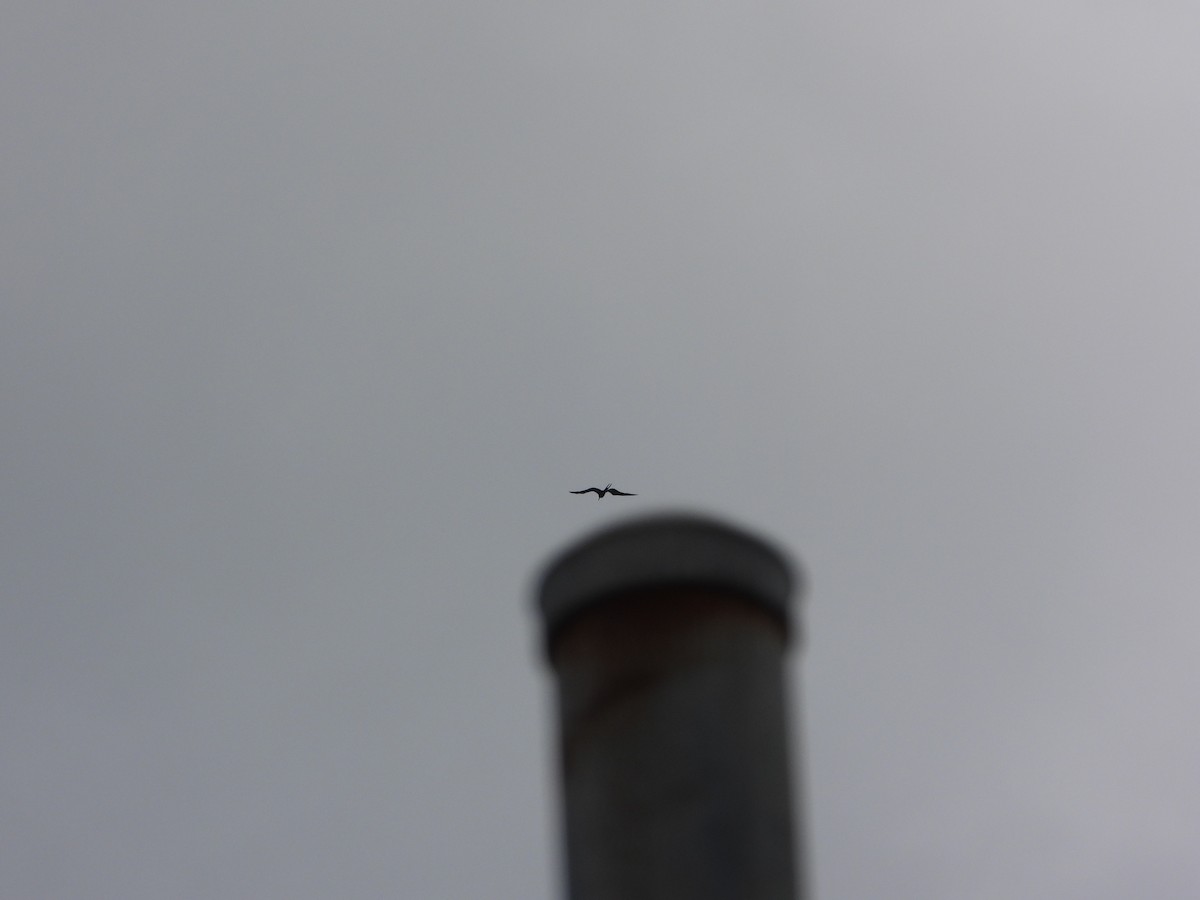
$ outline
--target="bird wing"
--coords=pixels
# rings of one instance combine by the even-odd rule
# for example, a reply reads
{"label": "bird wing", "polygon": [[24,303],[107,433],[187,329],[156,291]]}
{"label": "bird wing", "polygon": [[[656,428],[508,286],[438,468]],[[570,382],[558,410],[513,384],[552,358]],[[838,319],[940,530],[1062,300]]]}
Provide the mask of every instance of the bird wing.
{"label": "bird wing", "polygon": [[636,496],[636,494],[624,492],[613,488],[609,488],[608,492],[615,495],[624,496]]}
{"label": "bird wing", "polygon": [[595,492],[600,495],[601,493],[600,489],[593,487],[578,491],[572,491],[569,493],[576,494],[581,494],[591,492]]}

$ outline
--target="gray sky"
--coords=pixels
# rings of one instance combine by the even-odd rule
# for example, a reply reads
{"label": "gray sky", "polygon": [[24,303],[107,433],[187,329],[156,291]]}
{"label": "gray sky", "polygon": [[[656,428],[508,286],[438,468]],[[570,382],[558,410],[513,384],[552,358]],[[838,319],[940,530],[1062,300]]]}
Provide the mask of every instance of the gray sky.
{"label": "gray sky", "polygon": [[[810,574],[805,647],[796,671],[814,877],[821,900],[1114,900],[1200,896],[1200,608],[1197,604],[1200,335],[1200,11],[1175,2],[653,3],[214,2],[194,4],[9,0],[0,30],[0,759],[0,896],[18,898],[549,898],[558,896],[552,706],[527,590],[534,570],[561,543],[613,516],[678,505],[725,513],[793,549]],[[612,481],[638,498],[575,497],[567,491]]]}

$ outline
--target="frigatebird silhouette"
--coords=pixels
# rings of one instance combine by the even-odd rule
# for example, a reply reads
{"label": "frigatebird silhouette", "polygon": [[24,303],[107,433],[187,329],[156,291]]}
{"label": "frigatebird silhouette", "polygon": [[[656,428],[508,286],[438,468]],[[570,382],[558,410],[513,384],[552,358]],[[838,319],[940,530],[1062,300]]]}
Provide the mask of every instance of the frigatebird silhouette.
{"label": "frigatebird silhouette", "polygon": [[582,494],[594,491],[597,495],[597,499],[601,499],[608,493],[619,496],[636,496],[636,494],[627,493],[613,488],[611,482],[603,489],[592,487],[578,491],[572,491],[569,493],[578,494]]}

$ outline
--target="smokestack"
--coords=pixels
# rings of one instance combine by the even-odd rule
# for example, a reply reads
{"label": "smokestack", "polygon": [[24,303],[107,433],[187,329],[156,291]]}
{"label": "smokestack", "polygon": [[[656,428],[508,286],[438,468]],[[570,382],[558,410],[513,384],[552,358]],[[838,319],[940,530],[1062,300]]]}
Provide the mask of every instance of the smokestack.
{"label": "smokestack", "polygon": [[661,515],[630,521],[599,532],[566,549],[550,562],[541,579],[538,601],[544,619],[546,652],[557,682],[565,827],[567,896],[573,900],[794,900],[803,896],[804,875],[793,814],[786,711],[785,650],[797,631],[791,613],[792,578],[786,558],[763,541],[719,520],[692,515]]}

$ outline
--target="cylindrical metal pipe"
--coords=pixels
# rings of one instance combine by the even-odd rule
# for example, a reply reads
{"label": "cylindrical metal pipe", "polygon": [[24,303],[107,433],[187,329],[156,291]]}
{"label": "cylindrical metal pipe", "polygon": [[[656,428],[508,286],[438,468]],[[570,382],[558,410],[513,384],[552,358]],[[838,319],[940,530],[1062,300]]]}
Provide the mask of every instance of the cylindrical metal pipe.
{"label": "cylindrical metal pipe", "polygon": [[796,900],[804,882],[792,805],[785,679],[785,650],[796,629],[789,609],[793,579],[786,558],[763,541],[716,519],[691,515],[661,515],[624,523],[587,538],[554,558],[541,579],[538,600],[544,619],[547,654],[557,679],[560,722],[560,760],[564,794],[567,894],[572,900]]}

